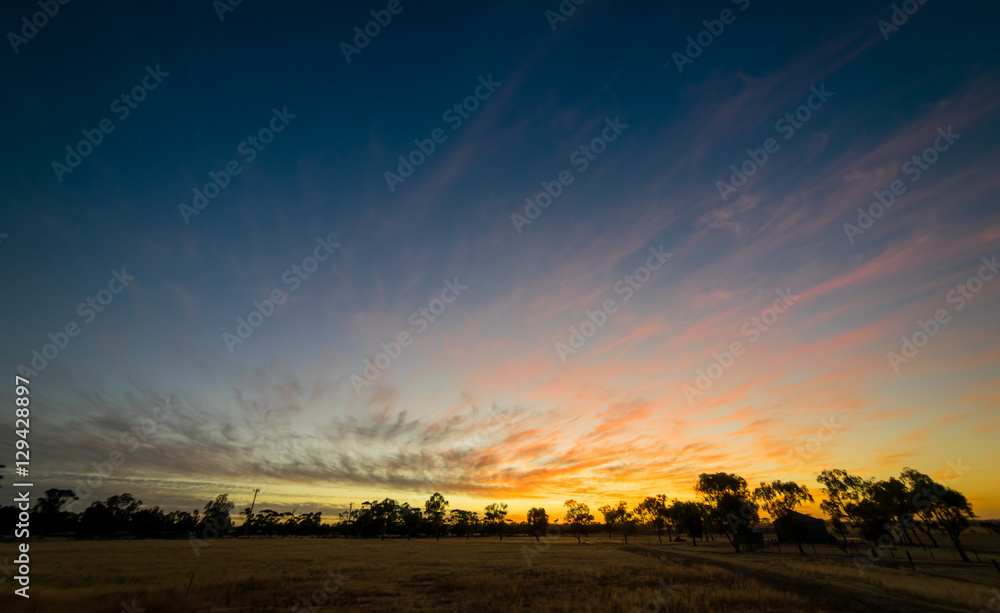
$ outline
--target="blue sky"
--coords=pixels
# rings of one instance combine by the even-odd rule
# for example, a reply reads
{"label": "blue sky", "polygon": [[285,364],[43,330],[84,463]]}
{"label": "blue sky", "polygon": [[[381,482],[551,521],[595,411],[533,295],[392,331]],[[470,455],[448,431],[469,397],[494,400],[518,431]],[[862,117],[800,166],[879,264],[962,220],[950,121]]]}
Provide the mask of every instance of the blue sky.
{"label": "blue sky", "polygon": [[[159,6],[67,4],[4,62],[8,143],[0,182],[3,198],[3,368],[12,373],[71,321],[82,329],[32,381],[38,407],[32,436],[38,480],[61,488],[88,476],[163,397],[179,406],[97,489],[103,496],[131,490],[148,502],[188,508],[214,493],[252,491],[269,465],[268,504],[333,509],[380,493],[418,502],[437,488],[470,507],[492,501],[609,500],[655,493],[687,496],[698,471],[734,470],[753,480],[783,474],[813,486],[817,471],[835,466],[882,477],[910,466],[942,478],[959,458],[971,468],[955,483],[987,516],[1000,514],[988,458],[997,426],[997,285],[988,282],[919,354],[895,372],[886,357],[938,309],[997,249],[998,50],[993,31],[998,9],[989,3],[926,3],[885,39],[877,22],[891,19],[892,3],[860,2],[810,6],[731,2],[690,5],[586,1],[553,30],[545,15],[559,3],[436,4],[402,1],[400,11],[348,64],[340,46],[387,4],[242,3],[220,19],[210,1]],[[802,296],[702,395],[685,394],[717,353],[748,337],[740,329],[786,289]],[[897,179],[908,191],[853,243],[843,227]],[[744,185],[723,201],[716,186],[770,137],[780,146]],[[61,182],[51,167],[106,117],[115,128]],[[393,192],[385,175],[439,127],[448,138]],[[556,347],[610,298],[620,307],[565,363]],[[733,21],[681,73],[672,58],[726,9]],[[241,170],[200,213],[185,220],[179,209],[234,159]],[[574,179],[520,234],[512,218],[565,170]],[[960,135],[915,182],[901,168],[950,126]],[[87,324],[76,306],[101,291],[123,267],[136,278]],[[674,255],[626,302],[614,288],[660,248]],[[224,339],[277,289],[285,299],[241,345]],[[628,127],[581,171],[571,157],[615,119]],[[813,86],[832,93],[788,139],[774,124],[808,102]],[[804,459],[787,460],[833,414],[845,424],[841,434]],[[403,332],[412,340],[368,386],[351,383]],[[475,94],[481,78],[500,83],[455,130],[444,112]],[[293,289],[284,274],[316,253],[317,240],[340,245]],[[148,68],[162,80],[122,119],[112,102],[142,83]],[[282,130],[249,161],[243,143],[270,125],[275,110],[288,110]],[[40,9],[19,1],[2,10],[9,31]],[[443,307],[423,332],[410,315]],[[467,288],[437,304],[447,281]]]}

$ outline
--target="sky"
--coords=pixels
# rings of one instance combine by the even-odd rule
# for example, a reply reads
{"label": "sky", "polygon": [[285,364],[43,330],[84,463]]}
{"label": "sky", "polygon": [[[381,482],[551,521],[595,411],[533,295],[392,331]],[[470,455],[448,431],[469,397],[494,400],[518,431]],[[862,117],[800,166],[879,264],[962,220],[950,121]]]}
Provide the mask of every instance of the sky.
{"label": "sky", "polygon": [[[600,1],[479,3],[349,2],[322,7],[306,2],[69,3],[30,26],[39,4],[18,0],[0,8],[8,45],[2,65],[7,146],[0,150],[0,252],[3,406],[13,407],[17,372],[31,380],[30,473],[37,496],[50,486],[75,490],[82,506],[124,491],[167,509],[193,509],[224,492],[242,509],[258,487],[257,507],[335,515],[352,503],[389,497],[419,505],[437,490],[457,509],[507,501],[515,520],[537,505],[557,516],[568,498],[597,506],[661,493],[690,500],[699,472],[737,472],[752,484],[779,478],[806,484],[820,501],[816,474],[830,467],[881,479],[913,467],[967,494],[980,517],[1000,517],[995,443],[1000,427],[999,269],[1000,51],[994,31],[1000,7],[990,2],[915,3],[859,2],[808,5],[747,0],[686,3]],[[5,489],[13,482],[14,424],[11,410],[0,434]]]}

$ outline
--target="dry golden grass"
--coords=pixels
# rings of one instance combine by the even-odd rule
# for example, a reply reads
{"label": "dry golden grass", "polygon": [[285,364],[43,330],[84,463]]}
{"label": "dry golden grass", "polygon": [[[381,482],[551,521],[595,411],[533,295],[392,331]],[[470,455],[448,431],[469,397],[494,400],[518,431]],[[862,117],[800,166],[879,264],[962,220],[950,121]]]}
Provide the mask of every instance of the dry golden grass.
{"label": "dry golden grass", "polygon": [[[146,609],[144,613],[268,611],[289,611],[303,601],[310,605],[316,592],[317,611],[405,611],[490,612],[529,611],[629,612],[653,602],[646,610],[686,612],[705,611],[800,611],[805,603],[801,598],[756,584],[755,580],[712,567],[681,566],[625,552],[617,543],[582,545],[562,539],[527,563],[521,548],[535,546],[531,539],[509,539],[502,541],[472,539],[359,541],[338,539],[217,540],[194,555],[188,542],[166,541],[52,542],[33,544],[32,593],[30,603],[6,593],[0,600],[4,610],[50,612],[119,612],[124,602]],[[339,570],[343,578],[339,585],[335,579]]]}
{"label": "dry golden grass", "polygon": [[[841,587],[865,595],[890,596],[902,602],[912,603],[915,611],[931,605],[947,610],[978,611],[984,608],[990,599],[1000,576],[989,560],[1000,557],[1000,538],[995,535],[971,534],[964,539],[975,564],[962,563],[948,546],[929,551],[918,548],[900,548],[891,553],[885,551],[879,564],[861,565],[863,572],[859,572],[852,550],[850,555],[828,546],[806,547],[807,555],[802,557],[793,546],[786,546],[780,555],[773,548],[768,551],[734,556],[726,542],[717,542],[695,548],[685,545],[668,545],[652,548],[711,563],[724,562],[727,567],[745,569],[747,573],[758,576],[764,573],[781,575],[793,583],[809,582]],[[916,566],[916,571],[911,569],[906,553],[907,549]],[[973,555],[970,548],[976,548],[982,555]]]}
{"label": "dry golden grass", "polygon": [[[860,610],[829,607],[795,582],[816,579],[859,589],[857,602],[863,606],[866,592],[876,590],[979,610],[988,600],[979,587],[944,577],[914,579],[901,571],[879,569],[860,581],[853,566],[816,557],[801,561],[798,556],[733,556],[716,547],[697,547],[698,558],[689,557],[690,545],[674,546],[668,560],[638,554],[644,551],[625,551],[619,541],[596,540],[581,546],[572,539],[556,539],[528,563],[523,552],[535,550],[534,540],[510,537],[504,541],[473,539],[359,541],[340,539],[220,539],[203,548],[196,557],[188,541],[150,541],[44,542],[32,544],[32,597],[28,602],[5,589],[0,599],[2,611],[73,612],[122,612],[124,602],[150,613],[276,611],[347,611],[372,612],[421,611],[481,613],[519,611],[629,612],[637,610],[681,613],[766,611],[770,612]],[[784,575],[788,582],[757,574],[755,564]],[[748,566],[720,568],[718,560]]]}

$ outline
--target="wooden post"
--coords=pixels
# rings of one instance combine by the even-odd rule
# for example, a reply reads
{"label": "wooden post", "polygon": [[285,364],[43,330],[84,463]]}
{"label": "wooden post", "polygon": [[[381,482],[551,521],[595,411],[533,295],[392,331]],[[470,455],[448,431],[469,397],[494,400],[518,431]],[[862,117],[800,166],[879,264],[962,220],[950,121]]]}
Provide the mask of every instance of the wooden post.
{"label": "wooden post", "polygon": [[912,569],[915,571],[916,570],[915,565],[909,551],[907,549],[906,554]]}
{"label": "wooden post", "polygon": [[255,489],[252,503],[247,517],[245,533],[245,537],[249,539],[249,528],[252,521],[253,514],[253,510],[257,493],[259,493],[259,488]]}

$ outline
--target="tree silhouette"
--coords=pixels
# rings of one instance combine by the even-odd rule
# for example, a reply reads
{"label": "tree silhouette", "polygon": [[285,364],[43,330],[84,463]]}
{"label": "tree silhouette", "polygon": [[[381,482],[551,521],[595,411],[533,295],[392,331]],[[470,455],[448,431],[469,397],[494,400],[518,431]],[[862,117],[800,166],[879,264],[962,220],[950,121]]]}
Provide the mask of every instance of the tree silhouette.
{"label": "tree silhouette", "polygon": [[828,469],[822,471],[816,480],[824,486],[822,490],[826,498],[820,505],[821,509],[830,516],[834,526],[842,535],[846,545],[846,522],[850,522],[862,530],[862,534],[868,538],[867,528],[860,514],[861,510],[859,504],[864,495],[865,480],[858,476],[850,475],[843,469]]}
{"label": "tree silhouette", "polygon": [[626,501],[620,501],[616,506],[604,505],[598,509],[603,515],[608,532],[610,537],[613,527],[619,527],[623,534],[625,544],[628,545],[628,538],[629,534],[634,533],[638,523],[635,514],[629,510]]}
{"label": "tree silhouette", "polygon": [[704,533],[704,513],[700,503],[693,501],[683,501],[675,500],[667,510],[667,516],[669,520],[679,531],[683,530],[691,537],[693,546],[696,546],[698,538],[702,538]]}
{"label": "tree silhouette", "polygon": [[[806,487],[793,482],[783,482],[778,479],[769,483],[761,483],[759,487],[754,490],[753,497],[770,516],[772,521],[788,516],[796,507],[806,501],[813,502],[813,498]],[[806,555],[801,542],[807,535],[810,528],[808,523],[794,518],[788,518],[788,525],[800,553]]]}
{"label": "tree silhouette", "polygon": [[32,510],[37,516],[38,531],[43,534],[49,534],[60,531],[70,527],[71,520],[75,518],[73,514],[62,510],[63,506],[70,501],[79,499],[72,490],[65,490],[53,488],[45,491],[45,496],[38,498]]}
{"label": "tree silhouette", "polygon": [[83,511],[79,518],[79,529],[82,534],[88,536],[110,536],[116,529],[115,518],[111,511],[101,502],[95,501]]}
{"label": "tree silhouette", "polygon": [[618,518],[621,526],[626,546],[628,543],[628,538],[630,534],[635,534],[637,530],[639,521],[635,513],[627,508],[627,505],[623,502],[619,503],[620,510]]}
{"label": "tree silhouette", "polygon": [[956,548],[963,562],[971,563],[960,541],[960,534],[969,526],[969,520],[976,517],[969,502],[964,495],[950,488],[946,488],[939,494],[934,494],[930,501],[930,511],[933,517],[949,536]]}
{"label": "tree silhouette", "polygon": [[425,503],[425,517],[434,529],[436,540],[439,540],[441,527],[444,525],[446,510],[449,504],[440,493],[436,492]]}
{"label": "tree silhouette", "polygon": [[219,531],[224,531],[230,529],[232,525],[230,515],[230,511],[235,507],[235,503],[228,501],[228,494],[217,495],[215,500],[207,503],[204,507],[204,522],[212,522]]}
{"label": "tree silhouette", "polygon": [[503,528],[505,524],[508,510],[508,505],[505,503],[492,503],[485,508],[484,515],[484,522],[491,526],[502,542],[503,536]]}
{"label": "tree silhouette", "polygon": [[612,535],[613,529],[617,521],[617,508],[610,505],[603,505],[597,509],[602,515],[604,521],[604,525],[610,539]]}
{"label": "tree silhouette", "polygon": [[937,541],[932,532],[932,528],[936,526],[936,521],[929,505],[925,504],[916,504],[916,500],[921,496],[921,492],[932,491],[935,484],[932,478],[911,468],[906,467],[902,472],[901,479],[906,486],[910,495],[910,501],[913,505],[913,513],[920,521],[914,522],[914,528],[923,532],[928,536],[935,548],[939,546]]}
{"label": "tree silhouette", "polygon": [[52,488],[45,491],[45,496],[38,499],[32,510],[35,512],[43,514],[54,514],[60,512],[63,505],[70,501],[79,499],[72,490],[64,490]]}
{"label": "tree silhouette", "polygon": [[913,514],[923,518],[926,532],[930,537],[930,525],[938,525],[949,536],[963,561],[971,563],[960,541],[960,534],[969,526],[969,520],[975,517],[971,505],[963,494],[935,482],[930,477],[907,467],[899,479],[891,478],[880,481],[849,475],[843,469],[824,470],[817,479],[825,487],[824,492],[828,499],[820,507],[836,519],[846,519],[857,526],[867,540],[873,555],[878,554],[876,542],[888,535],[894,540],[897,533],[908,539],[905,529]]}
{"label": "tree silhouette", "polygon": [[725,535],[738,554],[741,550],[741,540],[750,533],[753,526],[758,520],[757,506],[753,501],[745,479],[734,474],[721,472],[712,474],[702,473],[695,487],[696,492],[700,493],[710,507],[710,518],[715,528]]}
{"label": "tree silhouette", "polygon": [[244,517],[244,523],[243,523],[245,535],[249,535],[254,528],[255,530],[255,517],[251,515],[251,508],[246,506],[240,514],[240,515]]}
{"label": "tree silhouette", "polygon": [[[969,561],[960,537],[976,516],[966,496],[909,467],[899,477],[877,480],[851,475],[841,469],[824,470],[817,478],[826,496],[820,506],[830,517],[834,528],[845,537],[850,523],[862,532],[876,556],[902,539],[913,544],[904,529],[915,528],[911,533],[921,545],[918,530],[926,533],[936,547],[932,529],[945,531],[962,560]],[[670,500],[663,494],[646,497],[631,511],[626,501],[599,507],[610,538],[620,529],[626,544],[641,522],[656,529],[658,541],[662,542],[662,530],[685,532],[693,541],[711,539],[710,526],[725,535],[739,553],[758,518],[758,506],[776,519],[789,515],[799,505],[814,498],[806,487],[794,482],[771,481],[749,491],[745,480],[734,473],[701,474],[694,488],[703,500],[689,501]],[[447,518],[448,501],[436,491],[420,510],[390,498],[368,501],[341,514],[339,525],[323,525],[321,512],[299,514],[265,509],[252,516],[252,509],[244,509],[247,531],[270,536],[335,535],[371,538],[405,534],[407,539],[433,533],[437,540],[449,522],[455,535],[468,538],[479,529],[503,540],[509,508],[505,502],[487,505],[482,525],[476,512],[454,509]],[[40,534],[75,533],[79,538],[124,536],[151,537],[215,536],[231,528],[230,512],[235,506],[225,493],[204,505],[204,515],[198,510],[165,512],[158,507],[146,508],[130,493],[122,493],[94,503],[78,514],[61,510],[74,497],[73,490],[48,489],[30,509]],[[566,524],[580,543],[595,520],[587,505],[569,499],[564,503]],[[543,507],[530,508],[524,525],[540,542],[541,536],[548,533],[551,519]],[[796,526],[793,520],[788,527],[800,553],[809,522]],[[0,506],[0,519],[17,508]]]}
{"label": "tree silhouette", "polygon": [[419,508],[411,507],[408,503],[404,503],[400,508],[400,514],[404,530],[408,540],[415,536],[423,521],[423,515]]}
{"label": "tree silhouette", "polygon": [[118,530],[129,530],[133,515],[138,511],[142,504],[142,500],[137,500],[131,493],[124,493],[120,495],[114,495],[110,497],[104,502],[107,509],[111,514],[114,522]]}
{"label": "tree silhouette", "polygon": [[[392,531],[400,520],[399,511],[399,505],[397,501],[389,498],[385,498],[380,502],[372,504],[372,509],[376,522],[380,528],[380,537],[383,541],[388,531]],[[447,500],[444,504],[447,505]]]}
{"label": "tree silhouette", "polygon": [[548,527],[548,516],[544,508],[530,508],[527,514],[527,522],[535,536],[536,542],[540,542],[540,537],[545,534]]}
{"label": "tree silhouette", "polygon": [[455,509],[450,512],[452,525],[455,533],[459,535],[464,535],[468,541],[470,536],[475,530],[479,522],[477,512]]}
{"label": "tree silhouette", "polygon": [[914,545],[907,526],[914,510],[906,484],[901,480],[891,477],[885,480],[873,481],[869,483],[865,496],[871,501],[873,509],[877,510],[879,520],[886,518],[899,529],[907,545]]}
{"label": "tree silhouette", "polygon": [[594,517],[590,512],[589,508],[586,504],[577,502],[571,499],[566,501],[563,506],[567,508],[565,519],[570,525],[571,532],[576,536],[579,544],[581,541],[581,532],[585,537],[587,533],[587,528],[593,525]]}
{"label": "tree silhouette", "polygon": [[669,503],[667,496],[663,494],[646,497],[635,509],[644,522],[651,525],[655,528],[659,542],[662,543],[662,533],[665,526],[668,530],[668,539],[671,538],[669,533],[670,525],[667,516],[667,510]]}

